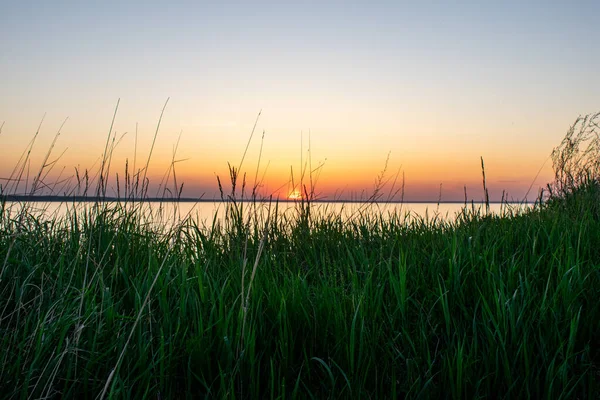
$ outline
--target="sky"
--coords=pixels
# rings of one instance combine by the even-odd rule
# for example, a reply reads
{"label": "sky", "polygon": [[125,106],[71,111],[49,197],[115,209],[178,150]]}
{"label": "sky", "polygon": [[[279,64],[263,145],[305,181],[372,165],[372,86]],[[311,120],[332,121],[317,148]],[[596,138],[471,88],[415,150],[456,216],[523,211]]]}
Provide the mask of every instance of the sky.
{"label": "sky", "polygon": [[[302,182],[324,199],[359,199],[373,195],[380,175],[388,184],[381,192],[392,193],[403,184],[406,201],[463,201],[466,186],[468,199],[482,199],[481,156],[484,160],[491,200],[534,198],[538,190],[553,178],[550,154],[578,116],[600,111],[600,82],[598,78],[600,30],[598,1],[546,2],[478,1],[474,2],[384,1],[170,2],[0,1],[0,125],[0,178],[7,179],[44,119],[30,157],[29,178],[35,177],[62,123],[66,121],[47,161],[55,161],[44,180],[57,195],[64,188],[51,184],[97,168],[110,133],[121,139],[112,154],[110,191],[116,193],[116,175],[146,166],[162,108],[168,99],[146,174],[154,192],[174,161],[178,184],[184,182],[184,197],[218,198],[217,175],[227,189],[228,165],[240,167],[250,186],[258,181],[260,195],[287,198]],[[257,127],[244,156],[258,113]]]}

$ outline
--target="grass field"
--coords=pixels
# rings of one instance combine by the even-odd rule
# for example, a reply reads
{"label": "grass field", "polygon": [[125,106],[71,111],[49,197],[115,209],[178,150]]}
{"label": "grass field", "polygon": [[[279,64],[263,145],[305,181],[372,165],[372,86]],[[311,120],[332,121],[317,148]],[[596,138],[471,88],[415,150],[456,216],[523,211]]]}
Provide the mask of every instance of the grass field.
{"label": "grass field", "polygon": [[228,202],[228,218],[221,225],[199,226],[191,218],[169,228],[145,224],[145,203],[91,203],[88,208],[45,220],[25,207],[15,214],[3,201],[0,216],[0,389],[2,398],[404,398],[594,398],[600,389],[600,187],[592,165],[563,163],[570,143],[567,139],[554,154],[557,178],[547,198],[531,210],[500,216],[466,210],[455,222],[431,221],[399,215],[386,219],[372,208],[348,221],[333,213],[324,215],[311,212],[312,203],[300,202],[295,217],[279,218],[273,203],[269,213],[252,212],[251,203]]}

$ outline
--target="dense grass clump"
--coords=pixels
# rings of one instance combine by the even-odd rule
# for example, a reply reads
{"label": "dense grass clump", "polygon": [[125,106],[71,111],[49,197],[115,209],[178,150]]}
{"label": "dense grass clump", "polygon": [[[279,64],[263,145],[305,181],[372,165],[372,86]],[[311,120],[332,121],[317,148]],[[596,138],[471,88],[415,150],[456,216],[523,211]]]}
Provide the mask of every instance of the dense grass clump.
{"label": "dense grass clump", "polygon": [[232,397],[314,398],[415,397],[586,397],[598,390],[600,327],[600,216],[597,211],[598,186],[591,185],[542,207],[507,218],[465,212],[455,223],[365,213],[350,222],[335,214],[305,218],[278,218],[273,214],[260,225],[228,223],[208,229],[189,219],[164,231],[142,222],[141,205],[100,203],[47,221],[26,210],[10,214],[5,203],[0,214],[0,347],[0,392],[7,398],[51,397],[94,398],[100,395],[131,398]]}
{"label": "dense grass clump", "polygon": [[174,224],[153,223],[148,204],[131,195],[128,202],[95,202],[49,218],[33,210],[29,204],[0,201],[0,394],[5,398],[373,398],[590,398],[600,391],[600,191],[596,162],[588,163],[574,145],[584,136],[573,133],[554,153],[556,178],[535,208],[496,215],[466,209],[453,221],[383,214],[375,205],[349,218],[337,212],[319,212],[315,203],[300,201],[295,213],[279,213],[276,204],[227,198],[225,218],[203,227],[193,218],[183,218]]}

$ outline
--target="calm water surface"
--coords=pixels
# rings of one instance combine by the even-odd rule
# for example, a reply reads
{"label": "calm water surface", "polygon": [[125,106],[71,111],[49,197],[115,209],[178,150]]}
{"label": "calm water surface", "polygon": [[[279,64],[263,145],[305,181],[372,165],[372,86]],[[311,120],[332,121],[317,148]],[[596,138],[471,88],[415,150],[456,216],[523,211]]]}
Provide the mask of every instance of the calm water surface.
{"label": "calm water surface", "polygon": [[[403,217],[407,215],[411,218],[437,219],[452,221],[460,214],[464,207],[464,203],[378,203],[372,204],[362,203],[333,202],[329,203],[312,203],[311,208],[311,214],[331,214],[338,215],[347,220],[361,215],[372,214],[383,215],[385,219],[392,215],[396,214]],[[152,222],[168,225],[189,216],[196,220],[200,225],[211,226],[214,219],[222,221],[225,216],[226,203],[220,202],[183,202],[179,203],[161,202],[140,203],[145,209],[144,215]],[[93,203],[86,203],[33,202],[29,203],[8,203],[7,206],[14,212],[20,209],[24,204],[35,212],[50,218],[66,216],[74,208],[80,210],[92,207]],[[521,210],[532,207],[532,204],[521,205],[517,204],[510,205],[494,203],[490,205],[490,212],[497,214],[505,213],[508,209]],[[293,217],[297,212],[299,204],[292,202],[284,202],[277,205],[277,211],[279,215]],[[269,203],[243,203],[245,214],[259,210],[258,215],[266,215],[269,209]],[[485,211],[485,207],[480,204],[474,204],[475,209]],[[271,212],[276,211],[274,202],[271,206]],[[133,207],[134,203],[124,203],[129,207]]]}

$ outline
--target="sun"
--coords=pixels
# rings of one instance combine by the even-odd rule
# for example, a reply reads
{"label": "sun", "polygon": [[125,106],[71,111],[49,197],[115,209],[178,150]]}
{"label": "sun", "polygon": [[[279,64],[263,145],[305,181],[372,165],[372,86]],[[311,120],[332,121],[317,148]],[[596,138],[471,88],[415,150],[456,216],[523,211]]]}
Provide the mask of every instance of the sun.
{"label": "sun", "polygon": [[289,194],[288,199],[293,200],[298,200],[302,198],[301,192],[298,190],[294,190]]}

